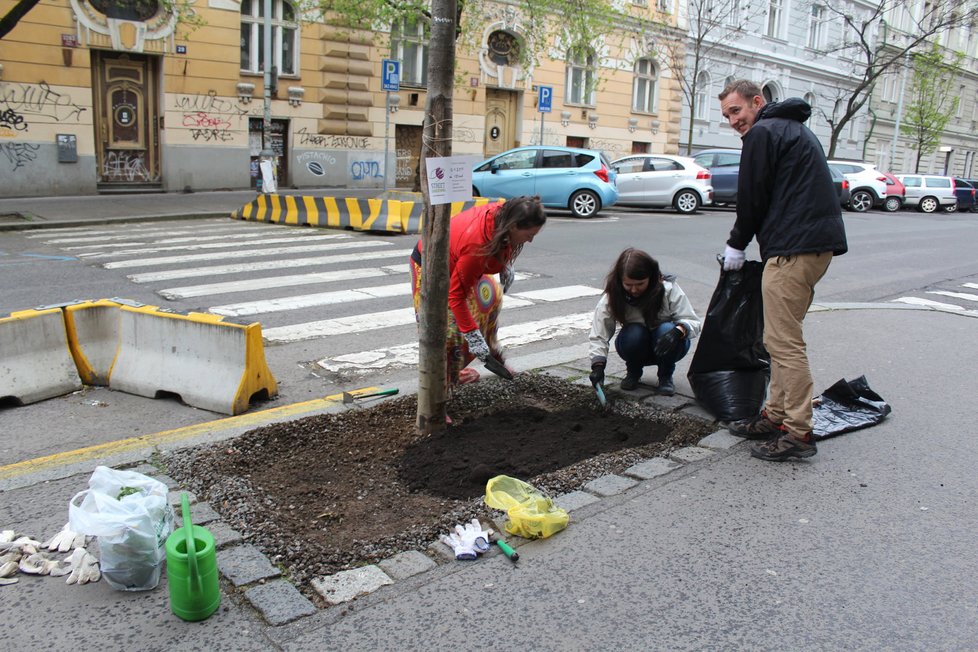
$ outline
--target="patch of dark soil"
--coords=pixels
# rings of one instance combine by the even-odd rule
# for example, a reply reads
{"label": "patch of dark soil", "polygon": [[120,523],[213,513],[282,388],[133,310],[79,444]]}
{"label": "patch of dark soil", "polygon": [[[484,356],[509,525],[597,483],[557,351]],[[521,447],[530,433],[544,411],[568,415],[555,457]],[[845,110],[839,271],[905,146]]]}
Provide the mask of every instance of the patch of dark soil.
{"label": "patch of dark soil", "polygon": [[308,580],[383,559],[407,549],[423,550],[453,524],[473,518],[499,516],[482,503],[486,480],[501,473],[525,480],[553,496],[576,489],[595,477],[616,472],[670,448],[695,443],[712,429],[705,422],[619,400],[602,411],[590,389],[551,376],[522,374],[513,382],[490,380],[462,387],[449,406],[456,425],[437,435],[422,438],[415,430],[416,396],[406,396],[373,406],[260,427],[230,441],[170,453],[163,457],[169,474],[210,503],[228,523],[285,568],[295,583],[308,592]]}

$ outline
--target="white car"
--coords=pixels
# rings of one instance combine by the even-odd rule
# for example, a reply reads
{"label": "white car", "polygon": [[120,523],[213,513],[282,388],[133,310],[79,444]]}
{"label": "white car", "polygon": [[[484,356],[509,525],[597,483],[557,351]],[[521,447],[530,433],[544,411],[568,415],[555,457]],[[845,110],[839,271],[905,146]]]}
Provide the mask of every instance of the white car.
{"label": "white car", "polygon": [[711,184],[711,173],[705,168],[697,164],[692,158],[659,154],[636,154],[618,159],[610,164],[618,171],[617,182],[619,196],[617,204],[635,206],[662,207],[672,206],[677,211],[684,214],[694,213],[700,206],[713,204],[713,188]]}
{"label": "white car", "polygon": [[849,182],[850,190],[849,209],[858,212],[864,212],[876,207],[883,207],[887,194],[887,187],[886,178],[874,165],[861,162],[833,160],[828,160],[829,165],[841,172]]}
{"label": "white car", "polygon": [[904,205],[908,207],[915,207],[919,210],[926,213],[933,213],[939,209],[952,210],[956,209],[958,200],[955,190],[955,182],[953,178],[948,176],[917,174],[899,174],[895,176],[905,185],[905,200]]}

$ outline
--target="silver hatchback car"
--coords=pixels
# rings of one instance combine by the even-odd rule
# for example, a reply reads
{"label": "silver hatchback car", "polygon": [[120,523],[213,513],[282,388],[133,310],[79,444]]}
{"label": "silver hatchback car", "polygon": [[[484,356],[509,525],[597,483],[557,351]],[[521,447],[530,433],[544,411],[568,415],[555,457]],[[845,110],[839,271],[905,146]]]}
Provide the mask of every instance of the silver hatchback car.
{"label": "silver hatchback car", "polygon": [[617,183],[619,194],[618,205],[661,207],[673,206],[679,213],[687,214],[695,212],[700,206],[713,204],[713,188],[711,184],[711,173],[688,157],[657,154],[637,154],[618,159],[610,164],[618,171]]}
{"label": "silver hatchback car", "polygon": [[946,176],[918,174],[900,174],[895,176],[905,185],[905,200],[904,205],[908,207],[915,207],[919,210],[926,213],[932,213],[940,209],[946,209],[956,207],[957,203],[954,178]]}

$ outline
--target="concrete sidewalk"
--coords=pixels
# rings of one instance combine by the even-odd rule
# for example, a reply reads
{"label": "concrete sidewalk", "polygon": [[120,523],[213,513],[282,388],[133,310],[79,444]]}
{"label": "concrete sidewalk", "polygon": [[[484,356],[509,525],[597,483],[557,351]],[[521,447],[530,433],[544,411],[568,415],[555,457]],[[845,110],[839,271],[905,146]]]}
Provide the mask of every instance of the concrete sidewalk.
{"label": "concrete sidewalk", "polygon": [[[361,574],[380,588],[351,602],[316,610],[208,506],[198,503],[194,512],[220,539],[224,594],[220,611],[203,623],[183,623],[169,612],[165,580],[154,592],[115,592],[104,582],[77,588],[55,578],[23,577],[19,584],[1,587],[9,648],[96,646],[109,649],[466,650],[500,649],[567,650],[827,650],[978,649],[973,578],[978,572],[973,542],[978,478],[973,470],[977,445],[972,415],[978,320],[936,311],[878,308],[859,310],[826,310],[811,313],[806,324],[817,390],[865,374],[873,388],[894,407],[884,424],[821,442],[816,457],[795,463],[770,463],[750,458],[746,444],[722,433],[622,476],[609,476],[559,500],[571,510],[571,526],[552,538],[522,544],[517,565],[496,552],[468,564],[416,553]],[[80,474],[24,481],[0,495],[0,525],[43,537],[54,534],[66,521],[66,502],[86,485],[91,468]],[[585,373],[583,361],[550,369],[555,374]]]}
{"label": "concrete sidewalk", "polygon": [[[0,199],[0,231],[60,227],[111,222],[213,217],[226,217],[255,198],[255,190],[236,190],[189,193],[152,193],[95,195],[89,196]],[[378,188],[324,188],[298,190],[282,189],[279,194],[357,197],[374,197],[384,192]]]}

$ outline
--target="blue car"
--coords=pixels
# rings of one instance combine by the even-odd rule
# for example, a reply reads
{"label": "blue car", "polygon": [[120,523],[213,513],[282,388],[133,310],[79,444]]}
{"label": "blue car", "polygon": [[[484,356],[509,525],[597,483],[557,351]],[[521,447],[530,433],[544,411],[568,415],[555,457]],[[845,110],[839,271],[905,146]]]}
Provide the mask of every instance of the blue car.
{"label": "blue car", "polygon": [[691,156],[697,164],[709,170],[711,174],[711,181],[713,188],[713,195],[714,205],[725,205],[736,204],[741,154],[741,150],[729,149],[708,149],[696,153]]}
{"label": "blue car", "polygon": [[539,195],[544,207],[569,209],[576,217],[591,218],[603,208],[616,203],[619,194],[616,185],[616,174],[606,156],[601,151],[555,146],[527,146],[509,150],[475,165],[473,173],[473,196],[510,198],[523,195]]}

